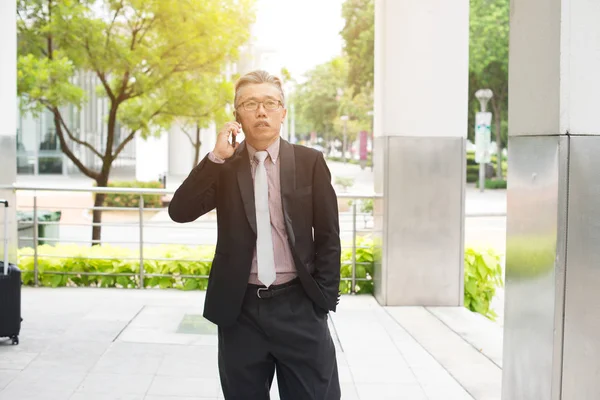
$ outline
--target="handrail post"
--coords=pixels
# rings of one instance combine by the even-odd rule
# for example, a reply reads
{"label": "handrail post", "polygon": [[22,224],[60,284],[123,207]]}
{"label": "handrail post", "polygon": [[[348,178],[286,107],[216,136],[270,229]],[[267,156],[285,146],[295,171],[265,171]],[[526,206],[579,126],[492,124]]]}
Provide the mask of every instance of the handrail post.
{"label": "handrail post", "polygon": [[143,195],[140,195],[139,206],[139,259],[140,257],[139,264],[139,288],[142,289],[144,288],[144,268],[143,245],[144,244],[143,237],[143,222],[144,200]]}
{"label": "handrail post", "polygon": [[352,239],[353,243],[352,248],[352,267],[351,271],[352,275],[352,282],[351,293],[354,294],[356,293],[356,242],[357,230],[356,226],[357,214],[357,209],[356,205],[358,201],[355,199],[352,203],[353,220],[352,223],[353,228],[352,231]]}
{"label": "handrail post", "polygon": [[39,286],[38,255],[38,228],[37,197],[37,193],[35,193],[33,199],[33,233],[34,265],[34,283],[36,287]]}

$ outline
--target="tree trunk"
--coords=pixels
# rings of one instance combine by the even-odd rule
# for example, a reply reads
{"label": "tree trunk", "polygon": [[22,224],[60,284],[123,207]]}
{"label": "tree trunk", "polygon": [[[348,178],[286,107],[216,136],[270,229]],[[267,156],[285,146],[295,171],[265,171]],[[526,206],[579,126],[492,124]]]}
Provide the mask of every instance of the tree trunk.
{"label": "tree trunk", "polygon": [[198,165],[199,161],[200,149],[201,145],[200,134],[200,127],[197,123],[196,126],[196,136],[194,144],[195,153],[194,157],[194,161],[193,168]]}
{"label": "tree trunk", "polygon": [[[96,181],[97,187],[107,187],[111,167],[113,160],[113,147],[115,136],[115,131],[117,107],[113,104],[110,111],[107,127],[106,146],[104,155],[102,159],[102,165],[101,170]],[[92,235],[93,245],[100,245],[101,235],[102,210],[93,209],[93,224]],[[95,197],[94,207],[102,207],[106,196],[104,193],[97,193]]]}
{"label": "tree trunk", "polygon": [[[93,215],[93,219],[92,240],[93,240],[92,245],[100,245],[101,235],[101,227],[100,225],[102,221],[102,210],[98,210],[97,207],[102,207],[105,199],[106,194],[102,193],[97,193],[95,196]],[[98,182],[98,186],[106,186],[99,183]]]}
{"label": "tree trunk", "polygon": [[494,123],[496,140],[497,150],[497,156],[496,175],[497,179],[501,180],[503,179],[502,164],[502,148],[501,121],[502,119],[500,103],[499,101],[494,101],[494,98],[492,98],[492,103]]}

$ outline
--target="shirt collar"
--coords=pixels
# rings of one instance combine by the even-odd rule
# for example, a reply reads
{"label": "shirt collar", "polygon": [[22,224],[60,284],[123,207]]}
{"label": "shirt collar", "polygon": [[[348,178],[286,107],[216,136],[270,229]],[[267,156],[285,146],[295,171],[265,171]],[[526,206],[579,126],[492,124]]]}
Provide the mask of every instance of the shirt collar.
{"label": "shirt collar", "polygon": [[[276,164],[279,153],[280,147],[280,141],[281,139],[282,138],[278,137],[275,142],[274,142],[265,150],[268,152],[269,156],[274,164]],[[256,149],[251,146],[247,141],[246,144],[248,148],[248,152],[250,160],[252,163],[254,160],[254,156],[257,151]]]}

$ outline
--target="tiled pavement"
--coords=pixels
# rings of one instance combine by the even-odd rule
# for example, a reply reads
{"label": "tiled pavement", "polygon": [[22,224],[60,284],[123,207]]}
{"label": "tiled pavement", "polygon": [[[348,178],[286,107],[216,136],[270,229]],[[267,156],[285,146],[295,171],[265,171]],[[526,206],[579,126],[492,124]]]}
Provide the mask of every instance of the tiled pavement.
{"label": "tiled pavement", "polygon": [[[23,288],[23,324],[20,346],[12,346],[0,341],[0,400],[39,400],[182,400],[222,398],[216,364],[216,328],[201,317],[204,292],[187,292],[172,290],[133,290],[78,288]],[[382,307],[371,296],[343,296],[337,313],[331,314],[330,327],[336,341],[344,400],[425,399],[437,400],[500,399],[502,330],[500,326],[462,308]],[[272,399],[279,399],[274,383]]]}

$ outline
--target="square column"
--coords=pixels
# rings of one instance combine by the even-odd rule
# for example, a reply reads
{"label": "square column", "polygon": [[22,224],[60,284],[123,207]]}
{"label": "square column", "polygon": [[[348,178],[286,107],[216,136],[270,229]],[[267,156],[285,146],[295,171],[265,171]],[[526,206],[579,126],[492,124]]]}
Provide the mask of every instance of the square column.
{"label": "square column", "polygon": [[463,304],[464,214],[465,170],[465,142],[467,131],[469,26],[469,1],[419,0],[375,0],[375,108],[374,125],[375,143],[374,152],[375,190],[384,196],[375,202],[376,230],[381,232],[382,255],[376,262],[375,281],[376,299],[383,305],[457,306]]}
{"label": "square column", "polygon": [[516,0],[511,3],[510,63],[508,202],[504,349],[502,398],[506,400],[523,399],[576,400],[597,399],[600,392],[598,373],[600,366],[600,300],[597,293],[600,282],[600,207],[600,121],[598,117],[600,82],[600,3],[586,0]]}
{"label": "square column", "polygon": [[[0,101],[0,153],[0,185],[12,185],[16,180],[16,169],[17,165],[16,154],[17,147],[16,140],[18,111],[17,106],[17,50],[16,1],[0,1],[0,35],[3,39],[0,43]],[[10,244],[9,245],[9,261],[15,264],[17,260],[17,230],[15,214],[15,205],[16,196],[12,190],[0,190],[0,198],[8,200],[10,206],[8,215]],[[0,259],[2,259],[4,252],[4,210],[0,210]]]}

